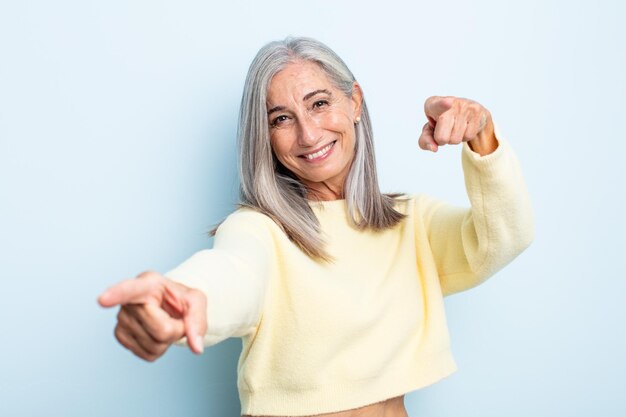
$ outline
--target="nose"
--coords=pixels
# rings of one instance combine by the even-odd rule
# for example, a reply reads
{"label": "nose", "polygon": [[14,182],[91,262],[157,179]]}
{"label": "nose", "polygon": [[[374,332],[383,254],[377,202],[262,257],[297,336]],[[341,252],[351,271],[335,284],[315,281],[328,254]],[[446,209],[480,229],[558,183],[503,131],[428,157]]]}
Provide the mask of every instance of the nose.
{"label": "nose", "polygon": [[306,116],[299,118],[298,140],[298,144],[303,147],[310,147],[315,145],[319,143],[320,139],[320,133],[317,124],[310,117]]}

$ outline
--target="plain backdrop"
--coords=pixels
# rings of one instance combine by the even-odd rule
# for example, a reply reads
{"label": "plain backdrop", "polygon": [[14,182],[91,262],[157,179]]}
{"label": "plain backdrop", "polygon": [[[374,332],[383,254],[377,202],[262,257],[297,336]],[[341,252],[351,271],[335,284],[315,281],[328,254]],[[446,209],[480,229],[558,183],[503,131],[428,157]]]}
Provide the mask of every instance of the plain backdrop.
{"label": "plain backdrop", "polygon": [[424,192],[466,207],[459,147],[444,147],[436,154],[421,151],[416,144],[424,119],[423,102],[430,95],[453,95],[472,98],[487,107],[519,158],[532,197],[536,222],[536,240],[526,252],[480,287],[446,298],[448,321],[459,371],[441,382],[405,397],[410,417],[626,416],[626,397],[623,393],[626,362],[624,253],[625,203],[626,7],[622,1],[543,1],[318,2],[164,1],[1,1],[0,9],[0,416],[237,416],[236,365],[241,340],[232,339],[210,348],[200,358],[177,346],[155,363],[143,362],[121,347],[113,337],[116,311],[99,308],[95,299],[107,286],[148,269],[164,272],[212,243],[205,232],[235,208],[237,188],[235,131],[244,75],[256,51],[266,42],[290,35],[312,36],[328,44],[347,62],[363,87],[373,120],[381,188],[386,191]]}

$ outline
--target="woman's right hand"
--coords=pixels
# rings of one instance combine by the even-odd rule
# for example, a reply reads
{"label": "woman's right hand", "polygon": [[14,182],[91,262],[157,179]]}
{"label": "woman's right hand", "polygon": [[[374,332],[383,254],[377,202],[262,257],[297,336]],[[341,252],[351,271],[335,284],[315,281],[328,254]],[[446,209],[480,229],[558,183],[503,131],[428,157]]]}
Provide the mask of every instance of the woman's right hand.
{"label": "woman's right hand", "polygon": [[120,306],[115,334],[118,341],[137,356],[148,361],[153,361],[162,356],[171,344],[185,336],[190,349],[197,354],[202,354],[204,346],[204,335],[207,329],[206,307],[207,303],[206,296],[200,291],[172,281],[157,272],[147,271],[137,276],[137,278],[123,281],[106,290],[98,299],[99,304],[104,307]]}

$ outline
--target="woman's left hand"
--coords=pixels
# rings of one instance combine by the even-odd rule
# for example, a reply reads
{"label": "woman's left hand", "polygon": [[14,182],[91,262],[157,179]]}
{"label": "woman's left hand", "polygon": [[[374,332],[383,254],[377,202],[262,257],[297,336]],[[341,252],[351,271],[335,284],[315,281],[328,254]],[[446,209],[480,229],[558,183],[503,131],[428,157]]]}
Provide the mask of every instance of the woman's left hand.
{"label": "woman's left hand", "polygon": [[480,104],[472,100],[468,99],[449,96],[432,96],[425,101],[424,108],[428,121],[424,126],[418,143],[422,149],[436,152],[439,146],[443,146],[447,144],[459,144],[466,141],[471,149],[481,155],[485,155],[494,151],[498,145],[494,132],[494,128],[490,112]]}

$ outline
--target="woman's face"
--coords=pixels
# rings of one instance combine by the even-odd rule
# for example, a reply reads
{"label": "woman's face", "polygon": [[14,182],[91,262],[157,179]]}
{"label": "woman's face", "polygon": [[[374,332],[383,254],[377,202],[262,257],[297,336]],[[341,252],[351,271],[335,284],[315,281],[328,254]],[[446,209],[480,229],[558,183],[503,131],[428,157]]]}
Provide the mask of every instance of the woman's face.
{"label": "woman's face", "polygon": [[336,88],[317,64],[306,61],[297,61],[290,64],[274,76],[269,86],[267,104],[271,146],[278,160],[304,183],[316,199],[327,200],[343,198],[343,186],[354,156],[355,146],[355,118],[360,115],[362,98],[360,87],[355,83],[352,97],[346,97],[343,92]]}

